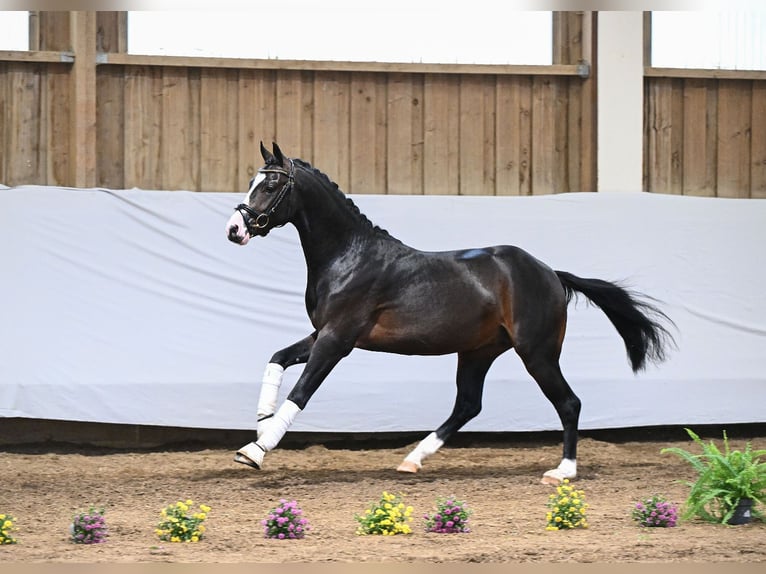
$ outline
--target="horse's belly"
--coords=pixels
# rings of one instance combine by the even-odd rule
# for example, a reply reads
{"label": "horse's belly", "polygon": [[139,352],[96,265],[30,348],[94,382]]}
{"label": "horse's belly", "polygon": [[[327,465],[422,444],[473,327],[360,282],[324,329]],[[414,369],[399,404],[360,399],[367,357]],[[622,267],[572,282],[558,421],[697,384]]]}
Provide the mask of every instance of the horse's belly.
{"label": "horse's belly", "polygon": [[495,341],[503,329],[495,317],[452,317],[448,320],[440,319],[430,319],[414,316],[407,320],[403,320],[401,314],[394,317],[381,316],[368,332],[357,340],[356,346],[366,350],[388,352],[409,355],[441,355],[480,348]]}

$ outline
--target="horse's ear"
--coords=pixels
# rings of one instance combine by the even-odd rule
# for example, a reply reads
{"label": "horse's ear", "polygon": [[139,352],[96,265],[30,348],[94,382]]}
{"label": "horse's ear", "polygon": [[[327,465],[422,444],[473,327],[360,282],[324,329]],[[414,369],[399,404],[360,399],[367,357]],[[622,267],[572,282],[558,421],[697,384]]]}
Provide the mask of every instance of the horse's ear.
{"label": "horse's ear", "polygon": [[284,166],[284,157],[282,152],[278,145],[274,142],[272,142],[274,157],[276,161],[280,166]]}
{"label": "horse's ear", "polygon": [[265,147],[262,141],[260,143],[260,148],[261,154],[266,164],[273,163],[274,161],[274,157],[271,152],[268,151]]}

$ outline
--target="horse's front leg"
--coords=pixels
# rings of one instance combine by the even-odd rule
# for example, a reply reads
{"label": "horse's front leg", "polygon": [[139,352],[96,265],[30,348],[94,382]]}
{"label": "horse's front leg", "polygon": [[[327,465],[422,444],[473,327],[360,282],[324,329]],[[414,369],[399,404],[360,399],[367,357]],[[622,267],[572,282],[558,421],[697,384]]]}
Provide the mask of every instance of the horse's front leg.
{"label": "horse's front leg", "polygon": [[262,380],[257,410],[257,436],[260,437],[274,413],[276,409],[279,391],[285,369],[291,366],[306,363],[316,340],[316,332],[307,337],[275,353],[267,365]]}
{"label": "horse's front leg", "polygon": [[[262,379],[257,410],[257,439],[261,436],[272,420],[276,409],[279,391],[285,369],[294,365],[306,363],[316,340],[316,332],[289,346],[274,353],[266,367]],[[253,462],[243,451],[249,447],[248,445],[235,454],[234,461],[253,466]]]}
{"label": "horse's front leg", "polygon": [[[312,342],[309,347],[306,362],[306,367],[286,399],[275,413],[260,423],[257,440],[244,446],[236,453],[235,460],[257,469],[261,467],[265,453],[276,447],[293,422],[298,413],[304,409],[308,401],[338,361],[350,352],[351,348],[339,345],[336,339],[330,336],[316,337],[311,335]],[[292,347],[298,347],[299,343]]]}

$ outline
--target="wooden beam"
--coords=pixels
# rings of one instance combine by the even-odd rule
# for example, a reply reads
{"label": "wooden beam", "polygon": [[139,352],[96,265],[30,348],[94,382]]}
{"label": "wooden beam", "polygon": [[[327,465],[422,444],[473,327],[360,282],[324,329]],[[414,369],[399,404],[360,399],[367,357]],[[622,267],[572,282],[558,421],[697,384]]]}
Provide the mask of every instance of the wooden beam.
{"label": "wooden beam", "polygon": [[74,53],[66,51],[0,51],[0,61],[15,62],[57,63],[70,63],[74,62]]}
{"label": "wooden beam", "polygon": [[70,11],[70,25],[71,43],[75,58],[70,77],[71,87],[70,128],[70,159],[69,174],[70,184],[76,187],[92,187],[96,185],[96,39],[97,32],[96,21],[96,12],[88,11]]}
{"label": "wooden beam", "polygon": [[508,65],[486,64],[438,64],[416,63],[362,62],[265,59],[223,58],[175,56],[139,55],[118,53],[99,53],[98,65],[125,65],[146,66],[216,68],[319,71],[409,73],[473,74],[567,76],[579,76],[583,70],[577,65]]}
{"label": "wooden beam", "polygon": [[663,78],[696,79],[714,79],[737,80],[766,80],[766,71],[762,70],[741,70],[719,69],[669,68],[663,68],[645,67],[644,72],[644,77]]}

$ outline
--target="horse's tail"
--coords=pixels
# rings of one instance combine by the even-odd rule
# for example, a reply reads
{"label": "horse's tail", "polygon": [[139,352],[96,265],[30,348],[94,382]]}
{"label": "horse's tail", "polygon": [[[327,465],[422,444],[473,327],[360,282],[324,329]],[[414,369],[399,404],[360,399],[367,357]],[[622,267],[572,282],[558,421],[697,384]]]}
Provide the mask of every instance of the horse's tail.
{"label": "horse's tail", "polygon": [[668,346],[674,346],[674,338],[662,322],[673,323],[666,314],[654,305],[646,301],[646,297],[626,289],[618,284],[598,279],[581,278],[567,272],[555,271],[565,290],[567,303],[580,292],[603,311],[614,326],[624,341],[628,357],[634,373],[645,368],[647,358],[657,364],[665,359]]}

